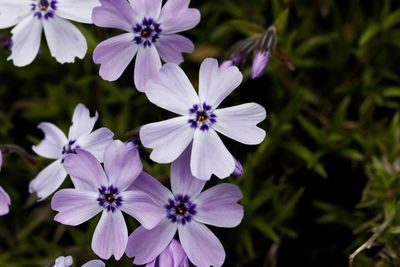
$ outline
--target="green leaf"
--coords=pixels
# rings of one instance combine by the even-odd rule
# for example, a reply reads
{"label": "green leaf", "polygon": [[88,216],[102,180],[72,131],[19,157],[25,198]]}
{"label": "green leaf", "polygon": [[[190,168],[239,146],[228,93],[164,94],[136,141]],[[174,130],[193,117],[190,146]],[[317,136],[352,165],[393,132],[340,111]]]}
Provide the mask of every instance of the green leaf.
{"label": "green leaf", "polygon": [[285,31],[289,15],[289,10],[287,7],[278,17],[274,22],[273,25],[275,26],[277,33]]}
{"label": "green leaf", "polygon": [[266,30],[261,26],[257,24],[244,20],[233,20],[228,23],[228,25],[247,36],[253,36],[259,34],[260,34]]}
{"label": "green leaf", "polygon": [[361,47],[365,45],[374,37],[379,33],[380,29],[378,25],[374,23],[370,25],[366,28],[366,29],[362,34],[359,40],[359,46]]}
{"label": "green leaf", "polygon": [[383,20],[382,27],[385,31],[386,30],[394,26],[399,23],[400,23],[400,9],[392,13]]}

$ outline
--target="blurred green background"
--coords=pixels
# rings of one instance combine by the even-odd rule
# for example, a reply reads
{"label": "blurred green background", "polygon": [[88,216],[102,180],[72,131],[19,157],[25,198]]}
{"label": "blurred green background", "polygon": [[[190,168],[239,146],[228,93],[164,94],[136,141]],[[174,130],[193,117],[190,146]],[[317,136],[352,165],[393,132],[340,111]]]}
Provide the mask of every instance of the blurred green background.
{"label": "blurred green background", "polygon": [[[241,39],[259,34],[273,24],[277,29],[278,43],[264,76],[255,80],[249,79],[251,60],[240,66],[245,76],[243,84],[222,103],[227,106],[249,102],[258,102],[266,108],[269,117],[261,125],[268,133],[262,145],[249,147],[223,138],[230,151],[245,165],[245,176],[227,180],[240,185],[244,196],[245,217],[241,225],[233,229],[212,228],[225,247],[227,256],[224,266],[266,267],[317,266],[330,267],[349,266],[349,255],[359,249],[352,266],[369,267],[400,266],[400,21],[400,5],[398,0],[304,0],[300,1],[266,0],[193,0],[190,6],[199,8],[203,19],[196,28],[183,34],[193,39],[197,51],[187,56],[182,66],[193,82],[197,83],[199,65],[205,57],[228,58],[230,48]],[[153,105],[133,88],[133,65],[129,67],[117,82],[111,83],[102,80],[98,75],[98,66],[93,63],[91,57],[96,44],[118,32],[85,25],[78,25],[88,40],[89,50],[84,60],[71,64],[60,65],[50,55],[45,42],[41,47],[41,53],[29,67],[17,68],[5,60],[11,52],[3,48],[0,53],[0,144],[17,144],[32,153],[31,146],[38,143],[44,135],[36,127],[41,121],[49,121],[67,131],[75,104],[83,103],[100,114],[98,125],[108,127],[123,141],[131,137],[131,131],[147,123],[170,118],[170,114]],[[95,257],[89,245],[98,217],[78,227],[63,226],[53,221],[55,213],[50,208],[50,199],[36,204],[34,196],[28,194],[28,182],[51,161],[37,157],[33,164],[14,154],[6,157],[0,176],[0,183],[12,196],[11,213],[0,218],[0,266],[50,266],[58,255],[73,255],[77,267]],[[148,159],[149,150],[140,149],[146,170],[167,184],[170,166],[155,164]],[[121,262],[107,261],[107,266],[131,266],[131,260],[124,257]],[[132,218],[128,219],[130,232],[137,226]],[[8,29],[0,31],[1,38],[9,36]],[[213,178],[210,185],[220,182]],[[63,186],[72,186],[67,180]]]}

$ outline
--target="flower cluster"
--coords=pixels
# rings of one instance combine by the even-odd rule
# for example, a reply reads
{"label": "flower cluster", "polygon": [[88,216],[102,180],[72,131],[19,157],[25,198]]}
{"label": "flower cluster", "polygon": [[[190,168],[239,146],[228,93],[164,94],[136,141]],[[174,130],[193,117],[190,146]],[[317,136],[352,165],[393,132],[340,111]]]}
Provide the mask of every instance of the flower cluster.
{"label": "flower cluster", "polygon": [[[58,213],[53,220],[66,225],[77,226],[101,214],[93,235],[91,246],[95,254],[104,260],[113,256],[117,261],[125,254],[133,259],[134,264],[150,266],[189,266],[189,261],[199,267],[222,266],[225,260],[225,252],[222,244],[206,225],[227,228],[237,227],[244,215],[243,207],[237,202],[243,197],[238,185],[223,183],[205,189],[206,183],[214,175],[220,179],[243,174],[243,167],[233,156],[221,140],[220,134],[246,145],[257,145],[264,140],[266,132],[257,125],[266,118],[266,110],[257,103],[248,103],[230,107],[220,108],[221,103],[242,83],[242,74],[234,64],[220,66],[216,59],[206,58],[200,66],[198,92],[194,88],[189,79],[179,65],[183,60],[182,53],[192,52],[195,48],[191,41],[178,33],[195,27],[201,21],[198,9],[189,8],[189,0],[167,0],[163,6],[161,0],[25,0],[9,1],[0,0],[0,29],[16,25],[12,32],[11,58],[16,66],[23,66],[32,62],[38,52],[43,28],[52,55],[60,62],[73,62],[75,57],[82,58],[86,52],[86,42],[82,35],[67,19],[94,24],[100,27],[116,28],[127,32],[102,42],[96,48],[93,55],[94,62],[100,65],[100,75],[103,79],[111,81],[117,80],[136,55],[134,82],[138,90],[144,92],[150,102],[179,116],[145,125],[140,128],[139,140],[143,146],[152,149],[150,158],[157,163],[171,163],[170,181],[171,191],[143,169],[137,145],[129,141],[114,140],[114,133],[105,127],[93,131],[99,113],[91,116],[89,109],[82,104],[78,104],[73,113],[71,126],[67,136],[53,123],[43,122],[37,127],[44,132],[44,139],[31,149],[40,156],[55,160],[30,182],[29,191],[36,194],[40,202],[55,193],[51,201],[51,208]],[[0,213],[7,213],[10,199],[0,186]],[[132,217],[141,225],[130,234],[125,220],[126,215]],[[72,266],[72,257],[58,257],[54,266]],[[74,187],[58,190],[69,174]],[[103,262],[96,260],[82,266],[104,266]],[[256,61],[265,62],[265,50]]]}

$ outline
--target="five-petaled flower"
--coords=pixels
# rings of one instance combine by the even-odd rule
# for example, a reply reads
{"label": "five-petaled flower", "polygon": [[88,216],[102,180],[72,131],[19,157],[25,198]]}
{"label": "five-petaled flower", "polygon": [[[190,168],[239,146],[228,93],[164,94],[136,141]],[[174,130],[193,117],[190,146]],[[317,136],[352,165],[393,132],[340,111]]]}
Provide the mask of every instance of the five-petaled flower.
{"label": "five-petaled flower", "polygon": [[134,72],[134,81],[136,86],[139,91],[144,91],[148,80],[156,79],[161,65],[160,57],[166,62],[171,62],[179,64],[183,61],[182,52],[188,53],[194,51],[194,45],[189,39],[176,33],[183,31],[188,30],[196,26],[200,20],[200,14],[198,9],[188,8],[190,0],[168,0],[162,8],[162,0],[100,0],[102,7],[96,7],[93,11],[93,21],[97,26],[104,27],[117,28],[128,32],[104,41],[97,46],[94,52],[93,58],[95,63],[101,64],[100,71],[100,75],[104,80],[113,81],[119,78],[128,65],[136,55],[136,60]]}
{"label": "five-petaled flower", "polygon": [[156,123],[147,124],[140,129],[140,138],[143,146],[154,149],[150,156],[152,160],[161,163],[168,163],[173,161],[189,146],[193,147],[191,156],[187,164],[190,164],[192,173],[196,178],[207,180],[214,174],[220,178],[225,178],[235,171],[235,159],[229,152],[216,132],[217,131],[230,138],[245,144],[253,145],[262,142],[265,137],[265,131],[256,125],[266,118],[266,110],[257,103],[249,103],[227,108],[217,109],[221,102],[241,83],[242,75],[236,66],[232,66],[222,70],[218,67],[218,62],[214,59],[206,59],[200,67],[199,94],[197,94],[186,75],[178,65],[170,63],[164,65],[160,72],[159,81],[149,81],[145,94],[151,102],[167,110],[182,115],[179,117]]}
{"label": "five-petaled flower", "polygon": [[143,172],[132,186],[149,194],[163,210],[163,220],[154,228],[150,230],[140,226],[130,235],[126,252],[129,257],[134,257],[134,263],[139,265],[151,262],[167,248],[177,231],[184,251],[192,263],[198,267],[221,266],[225,259],[225,251],[219,240],[204,224],[220,227],[235,227],[240,223],[243,217],[243,207],[236,202],[242,198],[239,186],[223,183],[201,192],[206,182],[193,177],[186,160],[190,157],[190,148],[187,148],[177,160],[172,163],[171,170],[171,192],[153,177]]}
{"label": "five-petaled flower", "polygon": [[13,44],[11,48],[12,53],[8,59],[12,59],[15,66],[25,66],[31,63],[38,54],[43,28],[51,54],[60,63],[74,62],[75,56],[81,59],[85,56],[87,49],[87,44],[85,39],[81,32],[70,22],[67,19],[84,23],[92,23],[91,16],[92,9],[99,4],[98,0],[0,0],[0,28],[7,28],[16,25],[12,30],[12,40]]}
{"label": "five-petaled flower", "polygon": [[52,199],[52,209],[59,212],[54,219],[63,224],[75,226],[88,220],[101,212],[101,218],[95,230],[92,241],[92,249],[100,258],[107,259],[113,255],[118,261],[124,253],[128,239],[128,230],[122,212],[123,211],[136,219],[147,229],[155,227],[163,218],[162,212],[163,208],[158,206],[147,194],[130,187],[141,172],[143,167],[136,146],[131,143],[126,143],[116,140],[108,145],[104,153],[104,170],[98,160],[90,153],[81,149],[77,149],[76,154],[70,154],[65,157],[64,165],[68,174],[81,180],[86,183],[85,187],[70,189],[64,189],[57,192]]}
{"label": "five-petaled flower", "polygon": [[[76,153],[76,148],[83,148],[93,154],[100,161],[102,161],[105,147],[112,141],[114,135],[108,128],[100,128],[93,132],[92,131],[98,117],[97,111],[95,117],[90,117],[90,112],[84,105],[78,104],[75,109],[72,120],[72,125],[69,130],[68,139],[58,127],[51,123],[45,122],[39,124],[38,128],[42,130],[45,134],[44,140],[36,146],[32,147],[33,151],[44,158],[56,159],[55,161],[39,173],[34,180],[32,180],[29,186],[29,190],[31,193],[35,192],[41,201],[57,190],[65,179],[67,174],[63,166],[65,156],[72,153]],[[81,182],[76,179],[72,179],[75,185]]]}

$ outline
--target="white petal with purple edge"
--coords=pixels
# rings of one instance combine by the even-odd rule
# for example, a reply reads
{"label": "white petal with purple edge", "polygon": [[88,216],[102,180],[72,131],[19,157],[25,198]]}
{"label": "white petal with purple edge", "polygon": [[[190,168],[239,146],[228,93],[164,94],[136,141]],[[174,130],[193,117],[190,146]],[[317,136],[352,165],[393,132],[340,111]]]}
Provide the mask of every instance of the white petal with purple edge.
{"label": "white petal with purple edge", "polygon": [[77,143],[83,148],[87,151],[94,155],[98,161],[103,162],[104,151],[107,146],[112,142],[114,135],[113,131],[112,133],[108,128],[100,128],[91,133],[87,135],[82,136],[78,138]]}
{"label": "white petal with purple edge", "polygon": [[68,133],[69,140],[75,140],[80,136],[88,134],[92,131],[95,124],[98,118],[98,114],[96,111],[95,116],[91,117],[89,109],[84,105],[82,104],[78,104],[75,108],[73,113],[72,124],[72,125],[69,130],[69,135]]}
{"label": "white petal with purple edge", "polygon": [[52,209],[59,212],[55,217],[54,220],[63,224],[68,225],[75,226],[80,224],[90,219],[99,213],[102,209],[97,200],[98,194],[93,191],[82,191],[74,189],[62,189],[56,193],[52,199],[51,204]]}
{"label": "white petal with purple edge", "polygon": [[146,89],[146,85],[148,81],[153,80],[157,80],[159,75],[159,71],[161,67],[161,61],[158,53],[156,47],[153,45],[149,47],[139,47],[136,59],[134,70],[134,79],[135,85],[139,91],[144,92]]}
{"label": "white petal with purple edge", "polygon": [[164,207],[165,204],[168,203],[168,199],[172,199],[173,197],[172,193],[163,185],[156,179],[147,173],[146,172],[142,172],[128,190],[140,190],[148,194],[151,198],[157,202],[160,207]]}
{"label": "white petal with purple edge", "polygon": [[242,220],[244,211],[242,206],[236,202],[242,198],[241,191],[237,185],[223,183],[215,186],[203,192],[193,201],[196,205],[196,215],[194,219],[199,222],[219,227],[236,227]]}
{"label": "white petal with purple edge", "polygon": [[126,33],[111,38],[104,41],[99,44],[95,49],[93,56],[93,61],[97,64],[101,64],[100,71],[100,76],[105,80],[110,81],[114,81],[119,78],[137,53],[138,47],[133,41],[134,35],[131,33]]}
{"label": "white petal with purple edge", "polygon": [[4,215],[8,213],[9,213],[9,205],[11,204],[11,200],[10,197],[6,191],[0,185],[0,216]]}
{"label": "white petal with purple edge", "polygon": [[126,250],[127,257],[135,257],[134,264],[139,265],[145,264],[153,260],[166,248],[173,238],[177,230],[177,224],[172,223],[168,220],[164,219],[154,228],[150,230],[147,230],[142,226],[138,228],[129,236],[128,243]]}
{"label": "white petal with purple edge", "polygon": [[29,0],[9,1],[11,0],[0,0],[0,27],[1,29],[10,27],[15,25],[27,17],[31,12],[31,7],[32,9],[31,3],[33,3]]}
{"label": "white petal with purple edge", "polygon": [[37,154],[43,157],[54,159],[58,159],[62,156],[62,152],[63,146],[67,144],[68,140],[62,131],[58,127],[51,123],[43,122],[38,125],[38,128],[42,130],[45,134],[45,138],[36,146],[32,146],[32,150]]}
{"label": "white petal with purple edge", "polygon": [[124,254],[128,239],[128,232],[126,224],[123,216],[121,211],[117,209],[115,212],[111,212],[103,211],[101,218],[99,222],[96,227],[93,237],[92,242],[92,248],[95,253],[101,258],[105,259],[109,259],[113,255],[116,260],[119,260]]}
{"label": "white petal with purple edge", "polygon": [[191,196],[191,199],[195,199],[203,189],[206,181],[195,178],[192,174],[190,168],[191,146],[190,144],[181,155],[181,156],[172,163],[171,168],[171,184],[172,192],[176,195],[178,194]]}
{"label": "white petal with purple edge", "polygon": [[83,23],[92,23],[92,11],[95,7],[100,5],[99,0],[84,0],[86,1],[78,0],[65,0],[57,2],[57,15],[66,19],[76,21]]}
{"label": "white petal with purple edge", "polygon": [[142,17],[146,17],[154,19],[158,19],[160,13],[162,2],[162,0],[129,0],[133,9]]}
{"label": "white petal with purple edge", "polygon": [[93,155],[86,151],[81,149],[77,149],[75,154],[69,154],[65,157],[64,164],[63,164],[66,171],[69,175],[82,180],[86,182],[92,186],[95,191],[102,186],[108,185],[108,181],[103,169],[99,162]]}
{"label": "white petal with purple edge", "polygon": [[135,20],[139,15],[133,10],[128,1],[124,0],[115,0],[111,1],[107,0],[100,0],[101,6],[93,8],[92,17],[93,23],[97,26],[102,27],[115,28],[125,30],[131,33],[132,29],[132,25],[136,25],[137,21]]}
{"label": "white petal with purple edge", "polygon": [[188,0],[168,0],[162,8],[159,21],[162,26],[163,34],[168,34],[175,33],[188,30],[194,28],[200,21],[201,16],[199,10],[192,8],[188,8],[190,1]]}
{"label": "white petal with purple edge", "polygon": [[217,59],[208,58],[203,61],[200,68],[199,83],[199,96],[201,101],[205,102],[210,105],[215,109],[216,109],[223,100],[235,89],[239,86],[243,78],[241,73],[237,67],[233,66],[224,70],[220,70]]}
{"label": "white petal with purple edge", "polygon": [[11,30],[13,44],[11,49],[12,53],[7,60],[12,60],[14,64],[19,67],[25,66],[29,64],[34,60],[38,53],[40,45],[42,33],[43,23],[32,15],[23,20],[16,26]]}
{"label": "white petal with purple edge", "polygon": [[193,104],[199,104],[199,99],[193,87],[188,78],[181,68],[177,65],[172,63],[167,63],[161,68],[158,81],[150,81],[147,86],[146,95],[152,103],[169,111],[182,115],[189,115],[189,111]]}
{"label": "white petal with purple edge", "polygon": [[179,236],[182,246],[190,260],[195,266],[200,267],[210,267],[208,266],[220,267],[224,263],[225,257],[225,252],[223,247],[221,243],[215,235],[204,225],[195,221],[193,221],[183,226],[179,224],[178,228]]}
{"label": "white petal with purple edge", "polygon": [[104,267],[106,266],[105,263],[100,260],[92,260],[88,262],[81,266],[82,267]]}
{"label": "white petal with purple edge", "polygon": [[220,138],[214,130],[210,128],[208,131],[197,130],[195,133],[193,143],[191,158],[191,169],[192,173],[196,178],[204,180],[209,180],[214,173],[219,178],[225,178],[234,172],[235,162],[233,157],[227,149]]}
{"label": "white petal with purple edge", "polygon": [[141,172],[143,168],[143,166],[139,157],[139,153],[134,143],[124,143],[118,140],[115,140],[108,145],[105,151],[104,156],[104,169],[107,175],[110,184],[118,187],[120,191],[125,191],[126,188],[130,186]]}
{"label": "white petal with purple edge", "polygon": [[214,129],[230,138],[242,143],[250,145],[255,145],[261,143],[264,139],[266,134],[264,130],[256,126],[266,118],[266,112],[264,108],[260,105],[255,103],[247,103],[240,105],[216,110],[215,113],[217,116],[217,122],[213,126]]}
{"label": "white petal with purple edge", "polygon": [[82,60],[85,55],[87,50],[87,45],[86,41],[84,37],[77,27],[67,20],[56,15],[54,17],[47,20],[43,20],[44,29],[45,35],[51,55],[56,58],[59,63],[73,63],[75,60],[75,56]]}
{"label": "white petal with purple edge", "polygon": [[179,64],[184,61],[182,53],[192,53],[194,50],[194,46],[193,42],[189,39],[181,35],[175,34],[171,34],[169,35],[161,35],[159,40],[155,44],[160,56],[165,62],[169,62]]}
{"label": "white petal with purple edge", "polygon": [[44,169],[30,182],[29,187],[29,193],[36,193],[39,199],[39,201],[43,200],[56,191],[66,178],[67,174],[63,167],[61,163],[61,159],[55,161],[48,166]]}
{"label": "white petal with purple edge", "polygon": [[143,192],[139,191],[126,191],[121,193],[121,196],[124,201],[120,209],[134,218],[139,221],[142,226],[147,229],[151,229],[158,225],[163,218],[165,218],[165,209],[157,204],[150,196]]}
{"label": "white petal with purple edge", "polygon": [[188,118],[183,116],[164,121],[148,124],[141,127],[140,132],[140,140],[145,147],[154,149],[150,155],[151,160],[161,163],[169,163],[175,160],[184,150],[190,143],[192,141],[195,130],[191,128],[188,122]]}

